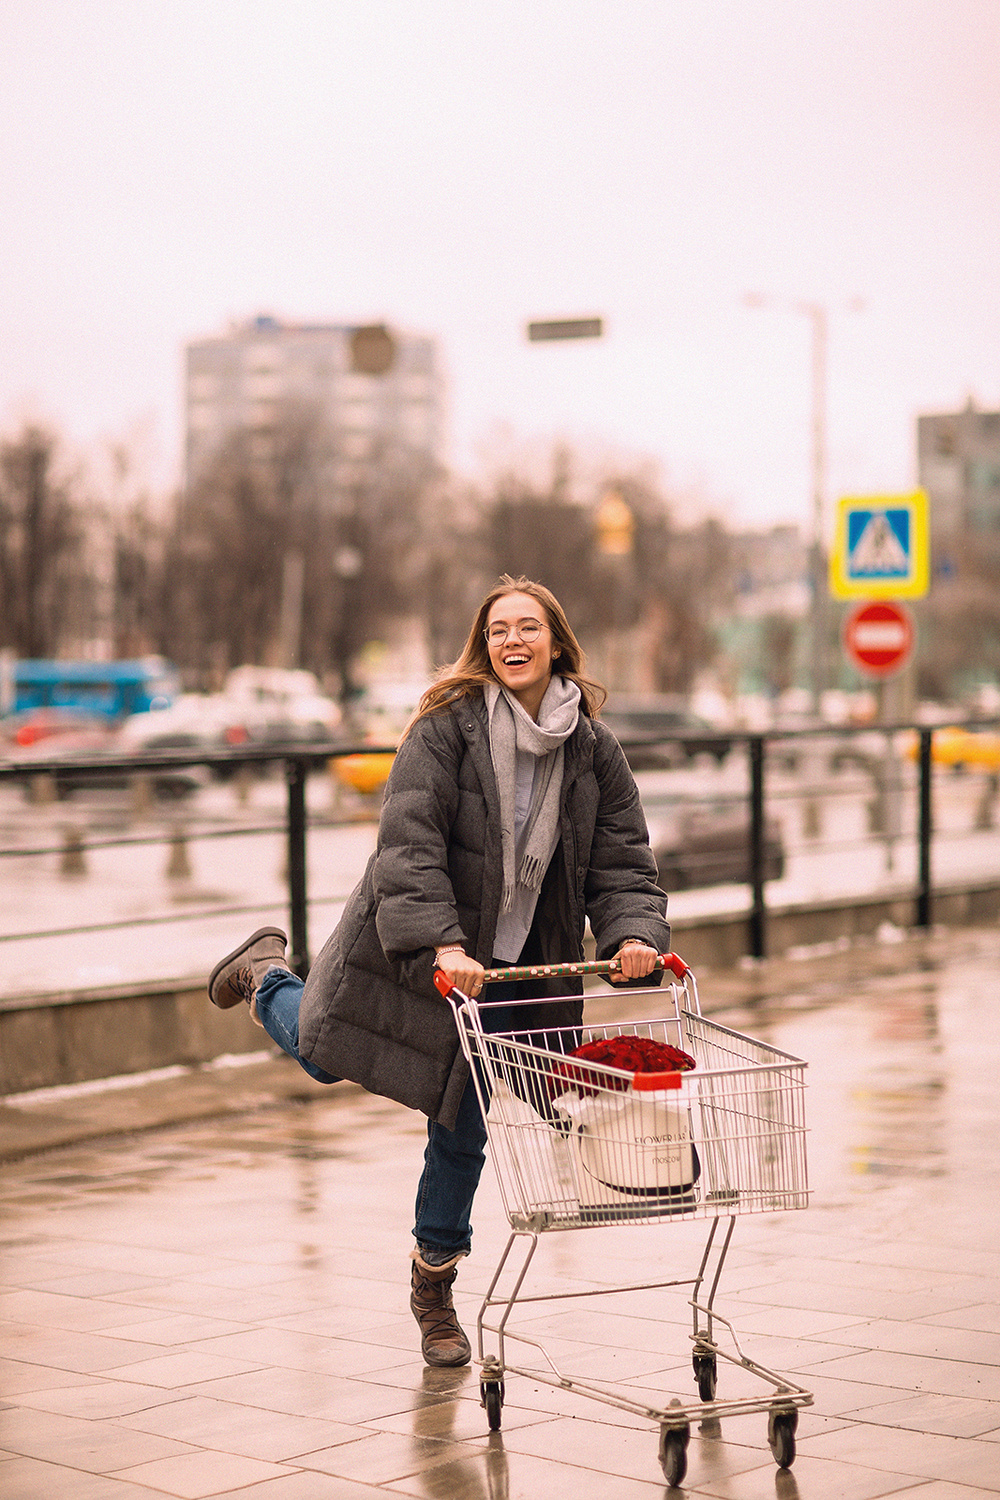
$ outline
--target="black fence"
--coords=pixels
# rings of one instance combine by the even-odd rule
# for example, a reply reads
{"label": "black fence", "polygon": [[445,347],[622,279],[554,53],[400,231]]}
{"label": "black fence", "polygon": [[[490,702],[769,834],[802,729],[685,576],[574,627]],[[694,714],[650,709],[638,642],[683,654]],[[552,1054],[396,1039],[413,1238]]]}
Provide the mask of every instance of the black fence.
{"label": "black fence", "polygon": [[[896,798],[912,803],[907,825],[916,847],[915,878],[912,889],[913,926],[928,929],[934,917],[935,787],[950,770],[972,772],[983,784],[976,794],[976,828],[990,829],[1000,787],[999,771],[988,762],[970,767],[953,758],[950,767],[937,761],[934,736],[954,733],[924,725],[902,723],[852,729],[831,727],[761,732],[730,731],[700,749],[706,759],[717,764],[732,757],[743,758],[745,770],[737,790],[729,792],[730,801],[741,804],[745,822],[744,879],[749,892],[747,953],[755,958],[767,955],[767,886],[774,877],[768,818],[784,799],[803,798],[795,779],[800,762],[833,767],[851,763],[871,782],[874,824],[879,796],[884,795],[880,767],[888,762],[907,765],[906,782],[897,779]],[[283,821],[259,827],[201,831],[196,837],[207,839],[262,832],[282,832],[285,839],[291,966],[304,976],[309,966],[308,915],[312,898],[307,887],[307,841],[315,818],[308,813],[306,791],[310,776],[344,757],[389,755],[394,747],[329,741],[241,746],[233,749],[168,751],[124,756],[33,757],[30,763],[0,760],[0,786],[13,782],[36,787],[47,778],[57,784],[71,774],[74,786],[155,779],[165,784],[182,768],[203,767],[215,777],[229,777],[281,767],[286,789]],[[165,834],[112,838],[80,837],[80,850],[129,843],[163,843]],[[56,852],[45,845],[26,848],[23,843],[0,847],[0,858]],[[378,794],[359,798],[351,817],[378,817]],[[984,732],[995,731],[995,721],[976,721],[958,729],[973,732],[973,742],[986,744]],[[677,798],[662,789],[642,787],[647,809]],[[833,797],[837,790],[822,772],[814,795]],[[0,935],[2,941],[58,935],[35,931]],[[97,922],[73,931],[97,932],[125,923]],[[668,767],[673,738],[665,734],[662,742]],[[189,921],[221,912],[187,912]],[[687,802],[696,802],[698,793],[684,792]],[[690,767],[697,782],[699,766]],[[136,925],[155,919],[136,918]]]}

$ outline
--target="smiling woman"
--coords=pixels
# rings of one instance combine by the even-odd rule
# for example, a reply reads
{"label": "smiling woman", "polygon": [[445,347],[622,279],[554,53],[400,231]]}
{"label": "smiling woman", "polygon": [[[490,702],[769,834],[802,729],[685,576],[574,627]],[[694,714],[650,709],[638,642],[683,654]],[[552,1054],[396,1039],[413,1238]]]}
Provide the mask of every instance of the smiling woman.
{"label": "smiling woman", "polygon": [[[428,1365],[467,1364],[471,1347],[455,1316],[451,1294],[458,1261],[471,1252],[471,1208],[484,1161],[486,1133],[481,1110],[452,1016],[434,985],[436,969],[467,996],[482,994],[485,969],[580,960],[588,920],[599,958],[616,959],[613,981],[644,983],[669,945],[669,928],[636,784],[616,738],[596,717],[604,691],[584,675],[584,655],[559,602],[543,584],[505,575],[481,604],[460,657],[426,693],[399,747],[386,785],[376,852],[304,984],[285,966],[283,934],[262,928],[216,967],[208,986],[211,1000],[224,1008],[246,1001],[270,1036],[322,1083],[347,1078],[428,1115],[428,1139],[416,1206],[411,1301]],[[539,1025],[538,1007],[527,1005],[513,1022],[509,1003],[560,996],[555,1017],[547,1005],[544,1026],[573,1027],[582,1019],[582,981],[565,997],[566,980],[551,978],[493,984],[482,1022],[489,1032]]]}

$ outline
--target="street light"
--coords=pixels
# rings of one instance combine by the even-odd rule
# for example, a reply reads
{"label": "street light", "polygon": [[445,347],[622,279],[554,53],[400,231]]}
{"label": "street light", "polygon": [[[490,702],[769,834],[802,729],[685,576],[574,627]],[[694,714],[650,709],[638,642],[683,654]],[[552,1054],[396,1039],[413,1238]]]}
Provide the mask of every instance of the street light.
{"label": "street light", "polygon": [[[824,304],[813,300],[791,303],[791,309],[809,318],[811,329],[811,520],[809,566],[812,600],[810,639],[810,682],[813,712],[818,718],[827,678],[828,603],[827,592],[827,564],[825,546],[825,520],[827,469],[827,361],[829,308]],[[747,293],[743,303],[752,309],[773,305],[771,300],[759,294]],[[848,305],[851,311],[860,311],[864,305],[863,299],[855,298]]]}
{"label": "street light", "polygon": [[821,710],[821,702],[827,679],[826,647],[828,630],[827,579],[824,529],[827,456],[826,413],[828,319],[826,307],[818,303],[798,303],[796,310],[807,316],[811,324],[811,378],[812,400],[811,425],[811,453],[812,527],[810,549],[810,571],[812,590],[812,619],[810,663],[813,713],[818,717]]}

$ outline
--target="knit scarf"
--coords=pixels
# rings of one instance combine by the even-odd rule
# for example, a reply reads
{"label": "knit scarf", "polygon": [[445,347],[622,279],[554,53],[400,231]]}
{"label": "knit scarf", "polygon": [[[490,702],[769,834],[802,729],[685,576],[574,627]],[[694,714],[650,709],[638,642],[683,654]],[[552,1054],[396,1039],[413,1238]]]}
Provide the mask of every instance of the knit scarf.
{"label": "knit scarf", "polygon": [[[516,882],[537,893],[552,852],[558,826],[564,761],[564,743],[578,725],[580,692],[576,684],[554,673],[540,705],[537,722],[530,717],[513,694],[494,681],[486,684],[484,689],[489,721],[489,743],[500,800],[503,867],[502,910],[508,911],[513,903]],[[520,868],[515,871],[515,812],[516,754],[518,750],[542,759],[534,783]]]}

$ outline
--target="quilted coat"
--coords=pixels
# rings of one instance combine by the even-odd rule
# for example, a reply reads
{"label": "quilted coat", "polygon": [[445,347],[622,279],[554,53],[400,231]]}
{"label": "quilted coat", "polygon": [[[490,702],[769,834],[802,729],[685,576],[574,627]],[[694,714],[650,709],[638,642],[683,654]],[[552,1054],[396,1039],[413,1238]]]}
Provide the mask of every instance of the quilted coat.
{"label": "quilted coat", "polygon": [[[387,783],[376,849],[336,928],[312,964],[300,1006],[299,1053],[326,1071],[414,1108],[452,1129],[468,1074],[451,1011],[432,984],[435,946],[459,942],[485,966],[491,966],[502,887],[500,807],[489,747],[485,703],[479,694],[417,722],[399,748]],[[641,938],[662,952],[670,948],[665,896],[656,885],[656,869],[635,782],[616,739],[604,725],[582,714],[565,747],[559,842],[546,874],[522,959],[535,963],[581,959],[588,917],[600,959],[612,956],[626,938]],[[545,1006],[545,1026],[576,1025],[582,1014],[582,999],[568,998],[564,1006]],[[534,982],[529,995],[583,995],[580,980]],[[528,1012],[524,1026],[542,1024]]]}

